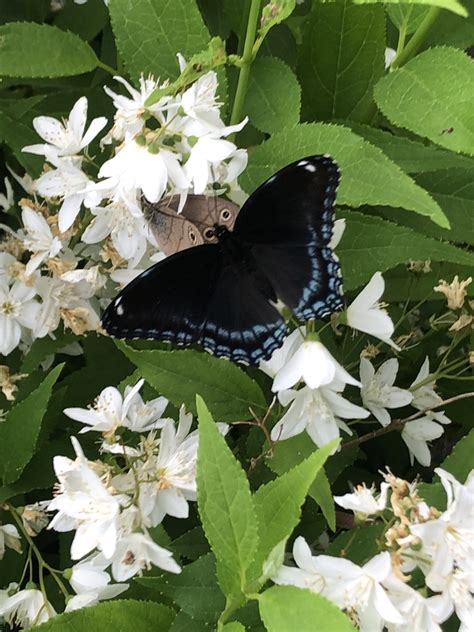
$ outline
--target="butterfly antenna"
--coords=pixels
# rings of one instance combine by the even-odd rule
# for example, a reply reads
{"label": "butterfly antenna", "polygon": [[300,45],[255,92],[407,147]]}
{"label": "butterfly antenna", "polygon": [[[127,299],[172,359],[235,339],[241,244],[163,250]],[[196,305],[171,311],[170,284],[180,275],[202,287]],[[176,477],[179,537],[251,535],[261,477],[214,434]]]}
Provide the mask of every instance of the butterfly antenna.
{"label": "butterfly antenna", "polygon": [[216,175],[213,167],[211,164],[210,168],[213,181],[213,192],[214,206],[214,210],[217,215],[217,205],[218,207],[216,190],[214,186],[214,185],[216,181]]}

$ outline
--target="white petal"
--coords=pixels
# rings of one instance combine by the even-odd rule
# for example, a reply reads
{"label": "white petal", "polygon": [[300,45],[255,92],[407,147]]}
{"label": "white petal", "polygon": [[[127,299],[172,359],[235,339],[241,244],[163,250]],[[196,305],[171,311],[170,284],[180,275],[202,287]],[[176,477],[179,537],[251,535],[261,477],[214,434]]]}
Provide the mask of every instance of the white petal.
{"label": "white petal", "polygon": [[105,126],[108,121],[106,117],[100,117],[93,120],[90,125],[87,131],[82,139],[81,145],[81,149],[89,145],[90,143]]}

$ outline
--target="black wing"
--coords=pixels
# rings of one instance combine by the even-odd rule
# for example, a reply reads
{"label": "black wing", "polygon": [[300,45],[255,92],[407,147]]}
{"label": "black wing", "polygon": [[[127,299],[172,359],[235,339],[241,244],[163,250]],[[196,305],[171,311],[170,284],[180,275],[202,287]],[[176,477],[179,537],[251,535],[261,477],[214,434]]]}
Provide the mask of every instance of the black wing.
{"label": "black wing", "polygon": [[223,255],[220,244],[199,246],[175,254],[149,268],[124,288],[105,311],[102,323],[108,333],[120,338],[152,338],[181,345],[199,343],[211,353],[249,364],[257,364],[262,359],[268,359],[274,350],[282,344],[287,328],[279,313],[264,294],[256,287],[251,272],[242,269],[238,261],[233,262]]}
{"label": "black wing", "polygon": [[320,318],[328,315],[343,305],[341,273],[338,260],[329,246],[334,224],[334,205],[339,178],[339,171],[335,162],[327,156],[313,156],[299,160],[282,169],[260,186],[250,197],[241,209],[236,221],[234,234],[249,245],[258,267],[267,277],[279,298],[292,310],[299,319]]}

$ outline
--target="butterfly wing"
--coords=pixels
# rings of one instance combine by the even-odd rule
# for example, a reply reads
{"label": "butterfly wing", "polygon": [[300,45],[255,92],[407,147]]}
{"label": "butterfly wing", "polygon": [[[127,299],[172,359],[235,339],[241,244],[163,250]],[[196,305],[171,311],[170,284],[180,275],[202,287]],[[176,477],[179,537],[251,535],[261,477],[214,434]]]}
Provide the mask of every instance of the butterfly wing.
{"label": "butterfly wing", "polygon": [[329,246],[334,224],[334,205],[339,178],[339,171],[335,162],[327,156],[311,156],[288,165],[266,181],[252,194],[242,208],[236,220],[234,234],[248,244],[258,267],[269,280],[277,295],[295,314],[299,319],[320,318],[326,316],[343,305],[341,273],[338,260]]}
{"label": "butterfly wing", "polygon": [[272,352],[281,345],[286,332],[286,325],[279,313],[255,284],[251,272],[241,269],[238,261],[233,262],[224,257],[221,246],[217,244],[199,246],[175,254],[149,268],[124,288],[105,311],[102,322],[107,333],[120,338],[152,338],[181,345],[198,343],[215,355],[250,364],[257,364],[259,360],[269,358]]}

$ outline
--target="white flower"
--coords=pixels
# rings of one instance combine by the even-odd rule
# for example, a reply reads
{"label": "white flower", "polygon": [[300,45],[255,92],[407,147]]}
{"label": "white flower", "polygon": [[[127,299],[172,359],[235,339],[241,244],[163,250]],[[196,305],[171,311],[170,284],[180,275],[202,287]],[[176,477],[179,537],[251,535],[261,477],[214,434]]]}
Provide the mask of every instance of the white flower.
{"label": "white flower", "polygon": [[472,570],[467,572],[460,569],[455,569],[450,575],[445,578],[443,594],[435,596],[431,598],[438,610],[444,614],[444,619],[447,619],[454,610],[461,624],[458,632],[471,632],[474,619],[474,573]]}
{"label": "white flower", "polygon": [[391,65],[396,56],[396,52],[395,49],[386,46],[384,55],[385,63],[385,69],[388,69]]}
{"label": "white flower", "polygon": [[5,553],[6,546],[14,550],[19,553],[21,552],[21,539],[17,529],[14,525],[10,524],[0,525],[0,560],[2,559]]}
{"label": "white flower", "polygon": [[93,430],[104,433],[113,433],[120,427],[127,427],[136,432],[143,432],[162,427],[166,420],[160,418],[168,403],[167,399],[163,397],[157,398],[145,404],[138,392],[145,382],[142,378],[134,387],[126,386],[123,399],[118,389],[111,387],[105,387],[97,398],[93,408],[86,409],[80,408],[65,408],[64,413],[70,418],[88,425],[79,432],[82,433]]}
{"label": "white flower", "polygon": [[292,331],[285,339],[281,347],[276,348],[269,360],[260,362],[259,368],[272,378],[281,370],[288,360],[294,353],[300,345],[304,342],[306,329],[304,326]]}
{"label": "white flower", "polygon": [[80,335],[86,331],[97,329],[100,323],[99,317],[88,301],[94,294],[94,288],[86,281],[81,279],[77,282],[71,283],[59,278],[43,277],[38,280],[36,285],[38,293],[42,300],[33,330],[36,337],[43,337],[57,328],[62,317],[64,324]]}
{"label": "white flower", "polygon": [[4,179],[6,194],[0,193],[0,206],[6,213],[14,204],[14,194],[13,189],[7,176]]}
{"label": "white flower", "polygon": [[427,598],[393,575],[391,575],[383,581],[383,586],[387,589],[389,598],[400,613],[406,620],[402,623],[389,623],[387,626],[388,632],[443,632],[439,624],[446,620],[447,616],[446,609],[438,602],[436,597]]}
{"label": "white flower", "polygon": [[129,386],[124,400],[119,390],[114,387],[107,387],[101,391],[94,404],[94,407],[90,409],[76,408],[66,408],[63,412],[70,418],[88,425],[79,432],[81,433],[87,432],[92,430],[107,433],[114,433],[118,428],[122,426],[130,405],[133,399],[145,381],[142,378],[131,390]]}
{"label": "white flower", "polygon": [[334,500],[339,506],[353,511],[359,519],[364,520],[368,516],[382,512],[386,507],[388,491],[390,489],[390,485],[386,483],[381,483],[381,492],[377,497],[375,494],[375,487],[367,488],[365,484],[358,485],[353,493],[349,493],[342,496],[334,496]]}
{"label": "white flower", "polygon": [[137,264],[145,253],[149,233],[147,221],[144,216],[142,209],[136,198],[136,194],[133,190],[126,200],[120,196],[115,196],[105,207],[99,206],[94,207],[90,210],[95,216],[84,232],[81,238],[83,242],[90,244],[100,242],[110,235],[114,246],[121,257],[127,260],[134,260]]}
{"label": "white flower", "polygon": [[275,583],[293,584],[320,593],[342,609],[356,614],[361,632],[374,632],[382,629],[384,623],[404,623],[403,618],[390,600],[381,584],[389,575],[391,571],[390,555],[387,551],[377,555],[361,567],[346,559],[327,556],[326,555],[312,556],[308,546],[302,537],[298,537],[295,541],[293,552],[299,570],[283,566],[274,578]]}
{"label": "white flower", "polygon": [[369,360],[365,358],[361,358],[360,363],[360,379],[362,383],[361,394],[362,400],[364,404],[373,414],[382,426],[387,426],[391,421],[390,416],[386,409],[402,407],[408,405],[413,400],[413,395],[407,390],[393,386],[398,371],[399,365],[398,360],[393,358],[386,361],[375,371],[373,366]]}
{"label": "white flower", "polygon": [[80,445],[75,436],[71,438],[77,457],[75,462],[66,457],[56,456],[53,461],[55,472],[60,484],[59,493],[48,505],[48,511],[57,511],[48,528],[61,532],[76,530],[71,547],[71,556],[73,560],[81,558],[95,548],[101,550],[109,559],[115,551],[118,535],[118,527],[117,523],[120,511],[120,497],[110,493],[83,453]]}
{"label": "white flower", "polygon": [[36,182],[36,191],[45,198],[60,198],[62,202],[58,212],[58,228],[63,233],[71,227],[79,213],[82,204],[89,208],[99,203],[100,197],[94,189],[93,184],[77,164],[67,157],[62,159],[50,156],[49,161],[57,168],[45,172]]}
{"label": "white flower", "polygon": [[95,604],[102,600],[113,598],[127,590],[128,584],[119,583],[110,585],[111,577],[104,569],[110,565],[110,560],[108,560],[101,554],[94,554],[72,567],[69,582],[77,595],[67,602],[66,610],[67,612]]}
{"label": "white flower", "polygon": [[146,116],[148,112],[157,113],[163,108],[164,104],[169,102],[170,98],[161,99],[153,106],[149,107],[145,107],[145,103],[153,91],[159,87],[159,82],[151,78],[146,79],[142,76],[140,77],[138,90],[131,85],[123,78],[115,75],[114,79],[125,86],[131,97],[118,94],[114,92],[106,86],[104,88],[105,92],[113,99],[113,104],[117,111],[114,117],[114,126],[106,136],[102,139],[101,143],[104,144],[110,143],[113,139],[120,140],[127,139],[134,136],[140,132],[144,125]]}
{"label": "white flower", "polygon": [[[413,398],[412,405],[419,410],[424,410],[437,406],[442,403],[442,399],[434,390],[436,385],[434,380],[424,384],[417,388],[417,384],[424,382],[429,375],[429,359],[427,355],[418,374],[410,387],[413,393]],[[428,412],[427,411],[426,416],[442,424],[448,424],[452,421],[445,415],[443,411],[437,410]]]}
{"label": "white flower", "polygon": [[54,118],[46,116],[41,116],[33,118],[33,125],[38,135],[48,144],[40,144],[23,147],[22,151],[46,156],[48,160],[51,155],[64,156],[73,156],[89,145],[106,124],[108,120],[104,117],[95,118],[91,123],[88,130],[84,133],[87,116],[88,101],[86,97],[81,97],[74,105],[66,122],[61,122]]}
{"label": "white flower", "polygon": [[431,566],[426,578],[426,583],[432,590],[439,591],[444,590],[446,578],[457,568],[471,574],[474,557],[474,470],[470,474],[464,486],[459,483],[452,475],[438,467],[435,471],[440,477],[448,497],[448,503],[446,511],[438,518],[410,526],[411,533],[418,537],[422,544],[422,553],[431,560]]}
{"label": "white flower", "polygon": [[[306,431],[317,446],[322,446],[339,436],[339,428],[351,435],[350,429],[340,418],[352,419],[368,417],[369,413],[364,409],[351,403],[330,387],[322,387],[318,389],[312,389],[305,387],[297,391],[286,391],[279,394],[280,400],[285,404],[292,400],[292,404],[285,414],[272,429],[271,438],[275,441],[287,439],[300,433]],[[284,400],[280,397],[284,394]]]}
{"label": "white flower", "polygon": [[143,570],[150,569],[152,565],[172,573],[181,573],[181,568],[173,558],[172,553],[155,543],[148,534],[140,533],[133,533],[120,538],[112,563],[112,573],[114,578],[118,581],[123,581],[128,579],[137,574],[141,574]]}
{"label": "white flower", "polygon": [[431,462],[431,456],[427,442],[437,439],[444,433],[444,428],[435,422],[427,416],[405,423],[401,435],[402,438],[409,450],[411,464],[413,464],[415,459],[423,466],[428,467]]}
{"label": "white flower", "polygon": [[385,284],[384,280],[380,272],[375,272],[367,285],[353,301],[347,309],[346,316],[348,325],[353,328],[371,335],[398,349],[397,345],[390,339],[394,331],[394,326],[391,319],[384,309],[381,309],[378,302],[384,292]]}
{"label": "white flower", "polygon": [[294,385],[302,378],[311,389],[330,384],[333,380],[337,379],[342,382],[361,387],[360,383],[351,376],[334,358],[323,344],[318,341],[309,340],[303,342],[286,363],[278,372],[274,380],[272,388],[273,392],[276,392],[290,388]]}
{"label": "white flower", "polygon": [[146,146],[137,144],[133,139],[124,144],[114,157],[104,163],[99,172],[99,177],[108,179],[102,184],[105,186],[116,187],[117,191],[130,192],[140,188],[149,202],[155,203],[165,194],[169,179],[178,190],[187,189],[189,184],[178,159],[178,155],[167,149],[159,149],[156,153],[152,153]]}
{"label": "white flower", "polygon": [[9,597],[0,604],[0,616],[4,618],[6,623],[14,627],[18,625],[24,628],[35,627],[45,622],[50,618],[56,615],[54,608],[44,597],[41,591],[36,589],[25,589],[18,592]]}
{"label": "white flower", "polygon": [[31,329],[34,327],[40,305],[33,298],[36,293],[35,289],[16,281],[10,289],[7,283],[0,278],[0,354],[7,355],[16,348],[20,340],[22,333],[22,326]]}
{"label": "white flower", "polygon": [[151,480],[140,485],[140,495],[139,502],[142,513],[147,519],[146,526],[154,526],[160,523],[167,514],[180,518],[186,518],[189,513],[188,500],[196,500],[196,467],[198,443],[198,432],[189,433],[192,422],[192,414],[185,414],[185,409],[181,406],[177,431],[173,421],[169,420],[165,422],[161,431],[159,450],[158,455],[152,458],[145,464],[144,468]]}
{"label": "white flower", "polygon": [[235,145],[229,141],[219,138],[215,138],[209,136],[202,136],[191,149],[190,155],[184,166],[184,172],[190,183],[193,183],[193,192],[196,194],[202,194],[209,183],[213,183],[216,179],[213,172],[214,166],[230,158],[236,149]]}
{"label": "white flower", "polygon": [[27,206],[22,206],[22,218],[23,224],[26,230],[26,236],[22,239],[26,249],[33,253],[26,267],[26,273],[28,276],[32,274],[44,260],[56,256],[60,251],[62,247],[62,243],[60,239],[53,236],[51,229],[47,221],[40,213],[33,210]]}

